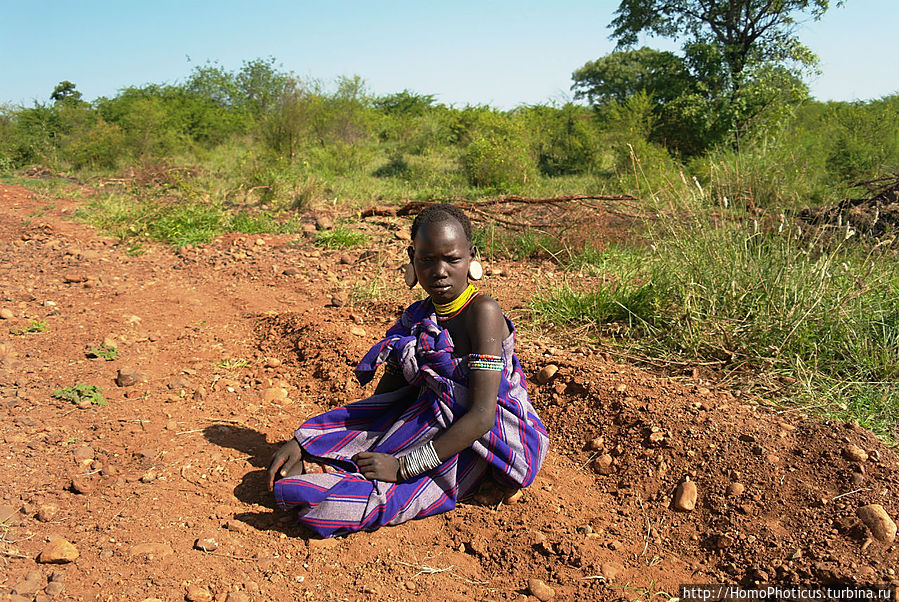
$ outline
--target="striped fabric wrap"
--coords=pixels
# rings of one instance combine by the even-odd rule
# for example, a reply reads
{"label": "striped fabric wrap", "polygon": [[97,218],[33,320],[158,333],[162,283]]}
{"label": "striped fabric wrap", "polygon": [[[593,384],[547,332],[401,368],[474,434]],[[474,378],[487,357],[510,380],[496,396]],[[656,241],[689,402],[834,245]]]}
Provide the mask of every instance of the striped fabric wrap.
{"label": "striped fabric wrap", "polygon": [[499,390],[495,423],[492,429],[466,449],[436,468],[399,483],[366,480],[351,459],[358,452],[371,451],[400,456],[428,443],[445,431],[468,409],[468,357],[454,357],[450,333],[438,325],[430,298],[409,306],[399,321],[387,331],[386,337],[371,348],[356,368],[357,379],[364,385],[371,381],[378,366],[395,358],[408,385],[392,392],[373,396],[308,419],[294,434],[307,456],[330,467],[333,472],[296,475],[275,482],[275,498],[283,509],[297,508],[300,522],[324,537],[377,528],[452,510],[460,499],[471,493],[488,474],[506,487],[528,487],[543,463],[548,447],[548,436],[527,395],[523,370],[513,350],[515,333],[512,323],[506,318],[511,334],[502,344],[503,371]]}

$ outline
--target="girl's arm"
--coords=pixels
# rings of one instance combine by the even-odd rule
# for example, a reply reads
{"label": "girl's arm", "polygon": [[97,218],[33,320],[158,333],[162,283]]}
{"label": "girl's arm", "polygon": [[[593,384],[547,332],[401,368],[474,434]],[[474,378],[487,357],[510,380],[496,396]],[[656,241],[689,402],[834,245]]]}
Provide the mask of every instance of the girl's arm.
{"label": "girl's arm", "polygon": [[[497,397],[502,374],[497,371],[474,370],[469,373],[469,409],[432,443],[441,462],[469,447],[493,427],[497,408]],[[466,318],[466,326],[472,353],[495,355],[500,356],[502,352],[502,342],[508,335],[505,319],[497,303],[488,297],[480,297],[469,307]],[[397,483],[399,464],[397,458],[388,454],[369,452],[362,452],[352,457],[365,478]]]}
{"label": "girl's arm", "polygon": [[[494,426],[497,407],[497,397],[502,375],[500,371],[472,370],[469,373],[469,407],[466,413],[461,416],[440,436],[434,440],[434,448],[441,462],[469,447]],[[484,296],[471,305],[466,325],[469,336],[471,353],[502,356],[502,342],[509,334],[502,311],[497,303],[491,298]]]}

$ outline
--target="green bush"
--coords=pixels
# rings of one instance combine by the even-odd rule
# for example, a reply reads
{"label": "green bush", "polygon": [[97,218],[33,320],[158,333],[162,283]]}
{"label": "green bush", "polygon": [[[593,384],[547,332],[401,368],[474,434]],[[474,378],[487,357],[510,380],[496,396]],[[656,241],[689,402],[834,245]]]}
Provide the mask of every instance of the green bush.
{"label": "green bush", "polygon": [[100,118],[88,129],[67,135],[62,143],[61,156],[75,169],[106,169],[115,167],[126,154],[125,137],[120,127],[114,124],[110,124]]}
{"label": "green bush", "polygon": [[314,147],[305,152],[309,164],[312,170],[327,176],[343,176],[351,174],[366,172],[374,154],[371,148],[366,145],[358,144],[350,144],[339,140],[325,146]]}
{"label": "green bush", "polygon": [[834,131],[826,161],[833,182],[853,182],[872,179],[886,174],[899,172],[899,132],[897,128],[885,125],[899,123],[899,94],[870,103],[855,103],[835,106],[829,118],[830,124]]}
{"label": "green bush", "polygon": [[462,161],[469,185],[502,193],[518,191],[536,179],[536,166],[534,160],[529,156],[527,147],[520,140],[489,138],[478,138],[468,145],[462,157]]}

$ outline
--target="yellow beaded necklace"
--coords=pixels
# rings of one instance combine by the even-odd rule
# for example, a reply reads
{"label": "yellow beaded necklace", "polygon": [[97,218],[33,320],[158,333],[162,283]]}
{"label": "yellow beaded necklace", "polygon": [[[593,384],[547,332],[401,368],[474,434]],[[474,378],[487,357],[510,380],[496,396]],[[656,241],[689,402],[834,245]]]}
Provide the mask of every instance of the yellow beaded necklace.
{"label": "yellow beaded necklace", "polygon": [[442,321],[450,319],[463,310],[478,293],[478,288],[469,283],[467,288],[457,297],[452,301],[446,304],[439,304],[432,301],[437,315],[437,319]]}

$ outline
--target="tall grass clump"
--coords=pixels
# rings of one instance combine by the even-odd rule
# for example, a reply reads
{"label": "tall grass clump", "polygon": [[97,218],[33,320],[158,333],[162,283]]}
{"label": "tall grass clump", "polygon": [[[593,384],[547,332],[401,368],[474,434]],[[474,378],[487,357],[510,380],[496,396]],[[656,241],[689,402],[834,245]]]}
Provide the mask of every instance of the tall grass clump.
{"label": "tall grass clump", "polygon": [[747,368],[757,375],[784,377],[794,385],[788,395],[805,404],[819,405],[834,415],[857,418],[862,424],[895,437],[899,391],[899,301],[899,262],[889,249],[854,242],[848,229],[838,235],[808,234],[787,218],[764,225],[750,218],[723,220],[707,214],[684,221],[671,220],[653,232],[653,245],[645,249],[642,264],[626,254],[606,268],[622,277],[593,291],[559,286],[536,296],[532,308],[541,319],[578,324],[627,323],[623,344],[653,357],[675,357],[681,360],[711,362],[726,370]]}

